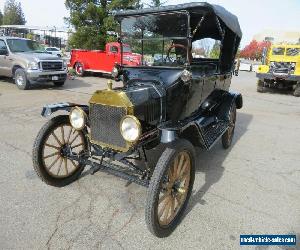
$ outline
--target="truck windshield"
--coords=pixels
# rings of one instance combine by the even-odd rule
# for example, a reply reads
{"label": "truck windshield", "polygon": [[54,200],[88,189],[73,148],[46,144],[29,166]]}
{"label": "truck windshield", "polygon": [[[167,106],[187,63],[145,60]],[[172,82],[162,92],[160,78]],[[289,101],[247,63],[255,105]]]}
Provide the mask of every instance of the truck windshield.
{"label": "truck windshield", "polygon": [[187,62],[187,47],[188,21],[187,14],[178,12],[177,13],[161,14],[154,14],[142,16],[133,16],[124,18],[121,23],[122,41],[130,46],[133,52],[141,55],[141,65],[146,66],[173,66],[175,67],[183,65]]}
{"label": "truck windshield", "polygon": [[275,55],[284,55],[285,49],[284,47],[274,47],[272,50],[272,54]]}
{"label": "truck windshield", "polygon": [[300,48],[287,48],[286,55],[289,56],[299,56],[300,54]]}
{"label": "truck windshield", "polygon": [[46,51],[44,49],[38,42],[30,40],[16,39],[8,39],[7,42],[11,52],[17,53],[18,52],[42,52]]}

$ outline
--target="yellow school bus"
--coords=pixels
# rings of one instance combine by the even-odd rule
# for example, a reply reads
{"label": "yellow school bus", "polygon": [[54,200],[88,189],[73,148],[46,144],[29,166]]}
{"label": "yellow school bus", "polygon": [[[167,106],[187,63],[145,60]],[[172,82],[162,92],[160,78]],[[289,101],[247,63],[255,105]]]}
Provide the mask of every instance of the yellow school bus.
{"label": "yellow school bus", "polygon": [[272,45],[263,57],[263,64],[259,66],[257,73],[258,80],[257,87],[257,92],[266,92],[267,88],[290,89],[294,89],[294,95],[300,97],[300,45],[295,45],[279,44],[277,45]]}

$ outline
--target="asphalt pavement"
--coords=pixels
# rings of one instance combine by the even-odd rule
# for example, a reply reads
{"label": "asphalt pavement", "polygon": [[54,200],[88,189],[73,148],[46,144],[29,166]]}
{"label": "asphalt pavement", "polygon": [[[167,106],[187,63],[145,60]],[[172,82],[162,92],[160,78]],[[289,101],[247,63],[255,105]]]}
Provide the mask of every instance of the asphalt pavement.
{"label": "asphalt pavement", "polygon": [[[46,119],[40,116],[42,105],[51,103],[71,101],[72,102],[87,103],[93,92],[106,87],[107,79],[98,77],[86,77],[68,81],[64,87],[57,88],[49,84],[26,91],[20,91],[6,78],[0,78],[0,249],[162,249],[248,249],[239,245],[240,234],[296,234],[298,238],[298,248],[300,248],[300,99],[288,93],[257,93],[255,73],[241,72],[239,77],[234,77],[231,89],[242,92],[244,99],[244,109],[238,110],[237,123],[233,145],[230,149],[224,150],[219,142],[210,152],[197,149],[197,168],[194,188],[185,217],[177,229],[169,238],[157,239],[148,232],[144,219],[144,209],[147,191],[144,187],[133,184],[126,186],[126,181],[100,172],[93,175],[86,175],[73,184],[63,188],[56,188],[48,186],[39,179],[33,170],[31,152],[34,139]],[[265,247],[252,249],[287,249],[284,247]]]}

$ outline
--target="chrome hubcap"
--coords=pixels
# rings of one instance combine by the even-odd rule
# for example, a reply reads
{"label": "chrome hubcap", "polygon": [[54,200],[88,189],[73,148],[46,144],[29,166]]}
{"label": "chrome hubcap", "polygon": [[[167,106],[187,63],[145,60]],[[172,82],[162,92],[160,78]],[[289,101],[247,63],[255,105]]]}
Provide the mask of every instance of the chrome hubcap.
{"label": "chrome hubcap", "polygon": [[16,81],[18,85],[22,86],[24,83],[24,79],[22,75],[17,75],[16,77]]}

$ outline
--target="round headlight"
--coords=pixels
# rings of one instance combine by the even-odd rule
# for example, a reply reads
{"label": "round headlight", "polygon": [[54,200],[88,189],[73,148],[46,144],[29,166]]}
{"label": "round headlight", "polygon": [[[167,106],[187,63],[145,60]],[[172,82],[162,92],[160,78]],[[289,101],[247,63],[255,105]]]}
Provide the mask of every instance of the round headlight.
{"label": "round headlight", "polygon": [[192,73],[189,71],[185,69],[182,73],[181,76],[181,78],[183,82],[187,82],[191,80],[192,77]]}
{"label": "round headlight", "polygon": [[69,115],[70,121],[71,124],[74,129],[79,130],[83,129],[83,126],[84,128],[86,122],[85,120],[86,118],[85,113],[81,108],[77,107],[73,108]]}
{"label": "round headlight", "polygon": [[116,67],[114,67],[111,74],[113,78],[117,78],[119,74],[119,69]]}
{"label": "round headlight", "polygon": [[141,134],[141,125],[139,121],[136,117],[132,116],[125,116],[122,120],[120,126],[120,130],[123,137],[126,141],[131,142],[136,142],[139,138]]}

